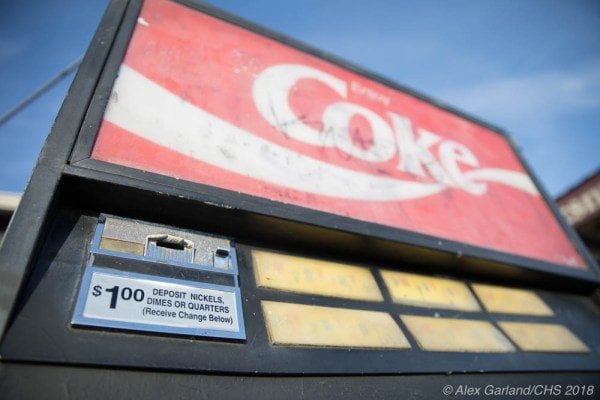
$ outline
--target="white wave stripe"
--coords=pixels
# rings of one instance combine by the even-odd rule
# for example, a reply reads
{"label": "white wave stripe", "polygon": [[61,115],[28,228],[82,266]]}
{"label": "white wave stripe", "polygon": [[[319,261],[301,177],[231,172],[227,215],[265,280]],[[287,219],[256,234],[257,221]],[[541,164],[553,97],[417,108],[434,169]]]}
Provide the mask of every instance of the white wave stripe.
{"label": "white wave stripe", "polygon": [[[191,104],[127,66],[121,66],[104,119],[138,136],[186,156],[247,177],[308,193],[353,200],[386,201],[417,199],[438,193],[448,187],[440,183],[422,183],[376,176],[351,170],[330,164],[296,152],[258,137]],[[495,181],[513,186],[533,193],[523,178],[530,179],[516,172],[490,169],[479,175],[476,170],[469,172],[471,178]]]}
{"label": "white wave stripe", "polygon": [[105,116],[106,120],[152,142],[190,157],[239,174],[270,183],[306,192],[340,198],[360,200],[401,200],[424,197],[442,191],[446,186],[437,183],[427,184],[380,177],[345,169],[298,153],[260,138],[194,106],[128,67],[122,65]]}
{"label": "white wave stripe", "polygon": [[508,170],[493,168],[482,168],[484,169],[472,170],[464,173],[463,175],[468,179],[474,181],[489,181],[503,184],[526,192],[532,195],[539,196],[539,192],[530,177],[525,174],[519,172]]}

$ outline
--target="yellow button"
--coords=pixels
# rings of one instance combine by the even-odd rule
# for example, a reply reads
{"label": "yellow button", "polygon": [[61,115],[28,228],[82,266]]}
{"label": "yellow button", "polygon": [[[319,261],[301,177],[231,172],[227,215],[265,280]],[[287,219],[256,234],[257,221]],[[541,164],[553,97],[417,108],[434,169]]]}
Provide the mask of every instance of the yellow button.
{"label": "yellow button", "polygon": [[473,289],[487,311],[494,313],[517,314],[523,315],[546,316],[553,316],[553,312],[538,295],[531,291],[504,287],[479,284],[472,284]]}
{"label": "yellow button", "polygon": [[401,320],[415,338],[421,349],[429,351],[462,352],[512,352],[516,350],[507,338],[503,336],[501,332],[490,323],[486,321],[474,320],[428,317],[408,315],[401,315]]}
{"label": "yellow button", "polygon": [[299,293],[321,295],[341,298],[383,302],[383,297],[371,272],[366,268],[275,253],[258,250],[251,251],[257,285],[259,287]]}
{"label": "yellow button", "polygon": [[342,347],[393,349],[410,349],[410,345],[398,326],[389,314],[382,312],[315,306],[267,301],[262,301],[262,306],[271,345]]}
{"label": "yellow button", "polygon": [[119,240],[117,239],[105,238],[101,238],[99,248],[110,251],[129,253],[131,254],[140,255],[140,256],[144,254],[144,245],[140,243]]}
{"label": "yellow button", "polygon": [[438,308],[467,311],[480,311],[480,308],[475,298],[465,283],[448,279],[437,278],[421,275],[386,270],[382,270],[381,275],[394,302],[397,303],[421,307]]}
{"label": "yellow button", "polygon": [[498,323],[501,328],[512,341],[523,351],[542,352],[589,352],[589,348],[576,336],[567,328],[561,325],[557,324],[517,322],[510,322],[506,321]]}

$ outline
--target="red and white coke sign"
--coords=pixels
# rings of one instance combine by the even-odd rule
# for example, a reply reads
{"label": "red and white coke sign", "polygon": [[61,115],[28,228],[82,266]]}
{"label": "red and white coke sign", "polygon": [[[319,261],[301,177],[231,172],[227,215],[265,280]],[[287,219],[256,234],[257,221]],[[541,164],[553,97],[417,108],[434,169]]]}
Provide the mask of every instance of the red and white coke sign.
{"label": "red and white coke sign", "polygon": [[113,90],[92,154],[95,159],[300,206],[576,268],[585,268],[583,261],[502,135],[426,102],[271,39],[167,0],[146,0]]}

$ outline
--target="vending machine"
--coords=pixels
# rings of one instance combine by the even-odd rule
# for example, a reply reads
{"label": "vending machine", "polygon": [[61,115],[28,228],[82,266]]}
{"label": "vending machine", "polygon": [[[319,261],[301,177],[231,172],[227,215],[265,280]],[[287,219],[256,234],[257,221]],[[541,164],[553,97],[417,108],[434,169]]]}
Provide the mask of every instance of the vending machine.
{"label": "vending machine", "polygon": [[0,398],[194,398],[322,398],[551,397],[598,398],[600,394],[600,278],[598,266],[534,176],[507,133],[494,126],[324,52],[192,0],[113,0],[109,5],[61,109],[0,249]]}

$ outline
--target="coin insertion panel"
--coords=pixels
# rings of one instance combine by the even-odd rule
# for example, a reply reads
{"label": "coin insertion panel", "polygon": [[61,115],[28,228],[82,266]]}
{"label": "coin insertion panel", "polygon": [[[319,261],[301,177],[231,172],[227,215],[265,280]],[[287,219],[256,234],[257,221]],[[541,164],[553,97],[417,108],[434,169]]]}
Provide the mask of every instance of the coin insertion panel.
{"label": "coin insertion panel", "polygon": [[407,315],[400,315],[401,319],[417,342],[420,348],[427,351],[454,352],[480,352],[485,353],[514,352],[515,348],[503,334],[489,322],[477,320],[442,318]]}
{"label": "coin insertion panel", "polygon": [[327,307],[268,301],[261,302],[271,345],[292,346],[337,347],[383,349],[409,349],[410,345],[400,328],[389,314],[383,312]]}
{"label": "coin insertion panel", "polygon": [[536,352],[558,352],[585,353],[590,351],[588,347],[574,334],[567,328],[558,324],[519,322],[514,322],[505,321],[497,323],[500,327],[511,340],[523,351]]}
{"label": "coin insertion panel", "polygon": [[479,305],[466,284],[455,280],[433,277],[409,273],[386,270],[381,270],[380,273],[394,303],[427,308],[436,308],[456,310],[472,312],[480,311]]}
{"label": "coin insertion panel", "polygon": [[258,287],[298,293],[368,301],[383,302],[383,297],[371,271],[367,268],[331,262],[275,253],[255,249],[251,251],[257,285]]}
{"label": "coin insertion panel", "polygon": [[533,291],[482,284],[472,284],[473,289],[487,311],[493,313],[540,316],[554,316],[552,309]]}
{"label": "coin insertion panel", "polygon": [[[245,329],[239,284],[237,260],[235,245],[226,238],[166,225],[102,214],[98,220],[83,274],[71,323],[73,327],[105,328],[163,334],[168,334],[241,340],[245,339]],[[165,274],[165,267],[176,274]]]}

